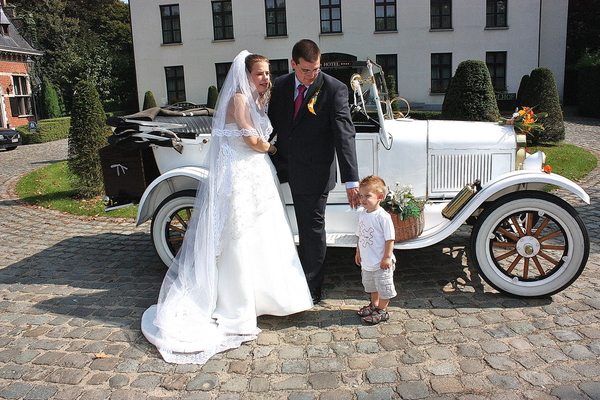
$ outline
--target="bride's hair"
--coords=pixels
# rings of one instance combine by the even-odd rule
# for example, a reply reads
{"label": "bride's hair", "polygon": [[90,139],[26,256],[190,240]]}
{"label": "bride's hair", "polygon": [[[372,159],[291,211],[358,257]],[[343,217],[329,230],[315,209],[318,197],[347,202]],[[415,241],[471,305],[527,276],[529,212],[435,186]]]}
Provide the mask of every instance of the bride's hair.
{"label": "bride's hair", "polygon": [[[264,62],[268,64],[270,69],[270,63],[268,58],[259,54],[253,53],[246,56],[245,61],[245,65],[247,73],[250,74],[255,63],[260,62]],[[261,95],[261,99],[264,104],[267,104],[270,98],[270,91],[272,87],[272,81],[273,80],[269,79],[269,86],[267,92]]]}

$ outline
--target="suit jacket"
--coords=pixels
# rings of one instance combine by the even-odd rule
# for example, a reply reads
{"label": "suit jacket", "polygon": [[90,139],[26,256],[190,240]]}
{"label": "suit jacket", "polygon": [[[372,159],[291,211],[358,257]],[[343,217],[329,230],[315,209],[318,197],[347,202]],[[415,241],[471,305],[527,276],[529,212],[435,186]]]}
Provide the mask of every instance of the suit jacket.
{"label": "suit jacket", "polygon": [[[355,141],[355,130],[351,118],[348,101],[348,89],[342,82],[320,71],[315,81],[308,89],[297,117],[293,119],[295,82],[295,72],[276,79],[272,90],[268,113],[277,138],[277,152],[272,158],[281,182],[289,182],[292,193],[305,194],[316,194],[328,192],[334,188],[336,180],[336,155],[338,161],[342,182],[358,181],[358,172]],[[314,109],[316,116],[309,111],[307,105],[318,89],[318,94]]]}

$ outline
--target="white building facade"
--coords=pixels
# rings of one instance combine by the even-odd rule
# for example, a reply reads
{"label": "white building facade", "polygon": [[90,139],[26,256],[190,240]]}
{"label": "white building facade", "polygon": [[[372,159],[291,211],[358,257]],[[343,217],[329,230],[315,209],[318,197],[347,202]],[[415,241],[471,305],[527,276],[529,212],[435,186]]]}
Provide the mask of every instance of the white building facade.
{"label": "white building facade", "polygon": [[129,0],[134,46],[138,93],[141,105],[145,91],[153,92],[159,107],[182,100],[205,105],[209,86],[220,86],[231,62],[237,53],[244,49],[261,54],[271,59],[272,73],[276,76],[290,71],[291,49],[296,41],[305,38],[315,41],[321,48],[323,69],[344,81],[356,70],[355,65],[368,58],[383,66],[386,74],[396,77],[398,95],[408,99],[414,108],[440,110],[445,88],[459,63],[466,60],[481,60],[487,64],[498,95],[507,98],[514,97],[523,76],[541,65],[553,71],[559,93],[562,99],[565,61],[568,0],[236,0],[222,1],[200,0]]}

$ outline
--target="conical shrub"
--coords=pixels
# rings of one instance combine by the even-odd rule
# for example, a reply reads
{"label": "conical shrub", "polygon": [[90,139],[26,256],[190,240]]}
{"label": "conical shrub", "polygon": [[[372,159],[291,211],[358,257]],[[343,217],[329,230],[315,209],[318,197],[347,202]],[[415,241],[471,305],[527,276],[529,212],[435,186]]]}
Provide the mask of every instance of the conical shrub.
{"label": "conical shrub", "polygon": [[46,80],[44,80],[43,85],[42,98],[43,96],[43,107],[46,118],[51,119],[58,118],[62,116],[57,92],[51,84]]}
{"label": "conical shrub", "polygon": [[530,77],[526,73],[521,79],[517,93],[517,102],[519,105],[522,104],[523,95],[527,86]]}
{"label": "conical shrub", "polygon": [[538,129],[531,129],[528,135],[528,139],[532,144],[563,141],[565,137],[565,129],[562,110],[560,105],[558,92],[553,74],[551,70],[545,67],[538,67],[532,71],[526,87],[523,93],[521,106],[527,106],[533,108],[534,113],[547,113],[547,117],[537,122],[543,123],[544,130]]}
{"label": "conical shrub", "polygon": [[207,108],[210,108],[214,109],[215,108],[218,96],[218,91],[216,87],[217,86],[211,86],[208,88],[207,103]]}
{"label": "conical shrub", "polygon": [[102,194],[104,189],[100,159],[98,150],[107,144],[107,138],[111,133],[110,128],[105,124],[106,116],[101,104],[98,92],[90,82],[82,81],[76,85],[72,105],[68,147],[68,166],[73,178],[73,187],[81,197],[90,198]]}
{"label": "conical shrub", "polygon": [[466,60],[459,64],[449,84],[442,107],[442,118],[450,120],[477,121],[499,121],[500,114],[494,92],[488,68],[484,62],[476,60]]}
{"label": "conical shrub", "polygon": [[146,91],[144,97],[143,105],[142,110],[145,110],[151,108],[157,107],[157,106],[154,95],[151,91]]}

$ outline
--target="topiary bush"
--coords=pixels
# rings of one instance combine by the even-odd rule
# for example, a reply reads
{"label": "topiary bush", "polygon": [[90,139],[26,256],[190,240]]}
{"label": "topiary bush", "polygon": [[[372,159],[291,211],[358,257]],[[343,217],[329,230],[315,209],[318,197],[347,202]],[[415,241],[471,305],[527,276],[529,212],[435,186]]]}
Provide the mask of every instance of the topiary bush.
{"label": "topiary bush", "polygon": [[557,142],[564,140],[565,136],[565,129],[562,110],[559,99],[558,92],[553,74],[551,70],[545,67],[538,67],[531,72],[527,85],[523,93],[521,106],[527,106],[533,108],[535,114],[544,112],[549,115],[539,122],[543,124],[545,130],[537,129],[532,129],[528,134],[528,141],[534,144],[540,143]]}
{"label": "topiary bush", "polygon": [[112,132],[105,122],[106,117],[97,91],[91,83],[86,81],[82,81],[76,84],[71,113],[71,124],[69,134],[68,152],[69,156],[68,163],[69,169],[73,176],[73,186],[81,197],[90,198],[102,194],[104,189],[100,159],[98,150],[107,144],[107,138]]}
{"label": "topiary bush", "polygon": [[215,109],[213,108],[215,108],[218,96],[218,92],[216,87],[211,85],[208,89],[207,102],[207,108]]}
{"label": "topiary bush", "polygon": [[529,80],[530,76],[526,74],[521,79],[517,93],[517,102],[520,106],[522,103],[523,94],[524,92],[526,87]]}
{"label": "topiary bush", "polygon": [[56,91],[52,85],[46,80],[44,80],[42,94],[43,106],[43,110],[44,114],[47,119],[52,119],[61,117],[63,115],[60,106],[58,95]]}
{"label": "topiary bush", "polygon": [[154,95],[151,91],[146,91],[144,97],[143,105],[142,110],[145,110],[151,108],[157,107],[157,106]]}
{"label": "topiary bush", "polygon": [[467,60],[460,63],[457,68],[455,73],[450,82],[442,106],[442,118],[450,120],[477,121],[498,121],[500,117],[499,111],[496,99],[488,68],[483,61],[473,60]]}
{"label": "topiary bush", "polygon": [[69,136],[70,123],[71,117],[63,117],[59,118],[42,120],[38,121],[36,130],[34,133],[29,131],[28,125],[23,125],[16,128],[17,131],[21,133],[22,139],[24,145],[30,144],[43,143],[68,138]]}

